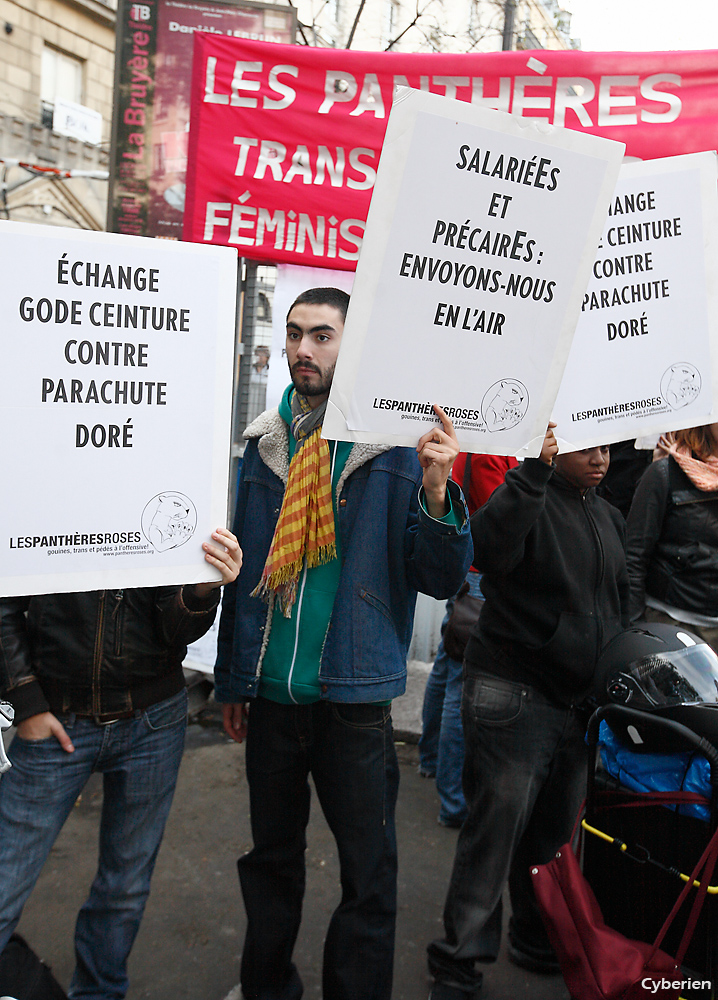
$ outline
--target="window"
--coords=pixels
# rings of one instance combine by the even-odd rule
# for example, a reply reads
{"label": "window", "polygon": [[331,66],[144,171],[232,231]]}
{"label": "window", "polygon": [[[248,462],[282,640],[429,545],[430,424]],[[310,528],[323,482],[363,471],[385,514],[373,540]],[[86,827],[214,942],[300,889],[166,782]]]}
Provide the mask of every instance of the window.
{"label": "window", "polygon": [[395,0],[388,0],[385,10],[385,33],[387,42],[392,41],[397,28],[400,11],[400,4]]}
{"label": "window", "polygon": [[41,76],[41,99],[44,104],[53,105],[57,97],[79,104],[83,104],[83,61],[46,45],[42,53]]}
{"label": "window", "polygon": [[270,324],[272,323],[272,312],[269,298],[265,292],[260,291],[258,292],[257,313],[258,319],[262,322]]}

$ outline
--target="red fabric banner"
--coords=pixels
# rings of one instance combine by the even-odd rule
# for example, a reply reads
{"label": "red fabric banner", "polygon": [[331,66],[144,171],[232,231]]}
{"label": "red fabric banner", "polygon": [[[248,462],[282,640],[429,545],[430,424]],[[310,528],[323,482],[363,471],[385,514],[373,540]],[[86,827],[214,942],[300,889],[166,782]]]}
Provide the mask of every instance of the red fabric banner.
{"label": "red fabric banner", "polygon": [[260,261],[355,269],[395,85],[408,86],[625,142],[627,158],[648,159],[716,148],[718,144],[718,52],[606,53],[546,50],[453,55],[362,52],[258,42],[199,33],[195,37],[184,240],[236,246],[241,255]]}

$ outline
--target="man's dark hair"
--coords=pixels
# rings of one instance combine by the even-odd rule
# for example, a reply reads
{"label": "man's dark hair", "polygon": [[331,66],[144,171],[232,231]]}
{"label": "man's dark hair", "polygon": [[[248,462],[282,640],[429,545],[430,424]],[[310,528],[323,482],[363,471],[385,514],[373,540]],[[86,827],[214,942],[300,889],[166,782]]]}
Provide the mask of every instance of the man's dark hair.
{"label": "man's dark hair", "polygon": [[320,287],[318,288],[311,288],[301,293],[295,300],[290,307],[287,314],[287,318],[295,306],[303,304],[318,305],[328,305],[334,307],[339,310],[344,321],[345,320],[349,301],[349,294],[342,290],[334,287]]}

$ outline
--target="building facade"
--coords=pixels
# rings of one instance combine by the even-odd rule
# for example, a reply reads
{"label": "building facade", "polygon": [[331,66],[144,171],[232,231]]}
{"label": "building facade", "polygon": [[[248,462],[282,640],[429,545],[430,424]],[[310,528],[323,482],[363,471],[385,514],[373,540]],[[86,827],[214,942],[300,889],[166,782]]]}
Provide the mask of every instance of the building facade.
{"label": "building facade", "polygon": [[0,189],[0,217],[20,221],[94,229],[104,229],[107,193],[107,171],[112,110],[115,37],[115,12],[111,4],[95,0],[0,0],[0,168],[3,183]]}
{"label": "building facade", "polygon": [[[364,0],[297,0],[300,25],[299,43],[355,49],[413,52],[453,52],[457,53],[498,51],[503,48],[520,49],[542,48],[561,49],[573,47],[570,36],[570,14],[562,8],[557,0]],[[509,29],[505,44],[504,39],[508,21]]]}
{"label": "building facade", "polygon": [[[113,102],[116,0],[0,0],[0,218],[93,229],[105,227],[108,188],[107,175]],[[481,52],[512,48],[571,48],[570,16],[556,0],[298,0],[298,43],[343,48],[421,52]]]}

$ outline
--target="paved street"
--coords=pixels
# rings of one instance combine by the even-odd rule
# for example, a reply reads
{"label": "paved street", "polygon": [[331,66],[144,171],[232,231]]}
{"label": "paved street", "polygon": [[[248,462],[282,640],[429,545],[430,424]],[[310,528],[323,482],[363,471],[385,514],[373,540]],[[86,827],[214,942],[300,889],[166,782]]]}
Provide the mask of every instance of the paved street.
{"label": "paved street", "polygon": [[[131,987],[127,1000],[224,1000],[237,983],[244,921],[235,868],[236,857],[250,847],[247,788],[243,772],[243,749],[229,742],[211,717],[205,726],[191,725],[178,790],[157,866],[152,893],[131,961]],[[432,781],[418,777],[416,745],[400,742],[401,782],[398,810],[400,861],[398,939],[393,1000],[424,1000],[429,995],[423,948],[441,929],[441,914],[457,833],[437,825],[438,802]],[[51,965],[63,985],[67,985],[72,967],[73,920],[95,868],[97,825],[102,798],[100,779],[95,776],[64,828],[18,928]],[[338,897],[337,861],[333,840],[317,806],[311,819],[307,857],[308,883],[304,920],[295,956],[310,1000],[321,998],[320,975],[323,934]],[[568,1000],[562,977],[541,977],[511,967],[502,954],[497,965],[489,968],[483,996],[490,1000]]]}

